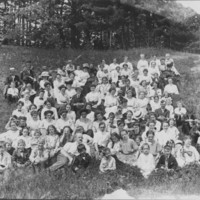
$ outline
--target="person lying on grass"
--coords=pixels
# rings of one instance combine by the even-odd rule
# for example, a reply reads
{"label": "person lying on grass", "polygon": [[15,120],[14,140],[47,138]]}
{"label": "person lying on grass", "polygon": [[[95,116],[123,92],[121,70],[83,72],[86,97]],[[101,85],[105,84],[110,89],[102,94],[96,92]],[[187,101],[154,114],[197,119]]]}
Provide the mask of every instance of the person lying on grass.
{"label": "person lying on grass", "polygon": [[116,162],[114,158],[114,157],[111,156],[111,150],[109,148],[105,148],[103,152],[103,156],[101,160],[100,166],[99,167],[100,173],[105,173],[111,171],[116,170]]}

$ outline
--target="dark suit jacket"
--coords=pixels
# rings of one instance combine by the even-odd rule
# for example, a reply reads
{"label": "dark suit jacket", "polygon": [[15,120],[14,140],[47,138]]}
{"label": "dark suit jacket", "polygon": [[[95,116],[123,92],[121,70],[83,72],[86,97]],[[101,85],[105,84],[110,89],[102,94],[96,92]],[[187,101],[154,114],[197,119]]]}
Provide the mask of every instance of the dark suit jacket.
{"label": "dark suit jacket", "polygon": [[135,88],[131,86],[129,87],[124,86],[126,87],[121,87],[122,92],[123,96],[125,96],[127,91],[130,90],[132,91],[133,97],[136,97],[136,93]]}
{"label": "dark suit jacket", "polygon": [[[156,118],[160,117],[158,116],[164,116],[165,118],[169,118],[170,113],[169,110],[168,111],[165,107],[164,112],[163,112],[161,108],[158,109],[156,109],[155,112]],[[157,119],[160,121],[162,120]]]}
{"label": "dark suit jacket", "polygon": [[[76,112],[79,111],[84,108],[86,104],[86,100],[85,99],[82,94],[78,99],[77,95],[74,95],[71,100],[71,104],[72,110],[73,108]],[[74,105],[77,103],[83,103],[83,105]]]}
{"label": "dark suit jacket", "polygon": [[14,75],[14,80],[10,74],[6,79],[5,84],[6,85],[10,85],[10,83],[14,81],[16,85],[17,88],[21,83],[21,81],[18,75]]}
{"label": "dark suit jacket", "polygon": [[[175,169],[173,170],[177,169],[178,165],[178,164],[174,156],[170,154],[168,161],[168,169]],[[159,160],[157,164],[156,168],[162,168],[160,167],[165,166],[166,156],[164,155],[162,155]]]}

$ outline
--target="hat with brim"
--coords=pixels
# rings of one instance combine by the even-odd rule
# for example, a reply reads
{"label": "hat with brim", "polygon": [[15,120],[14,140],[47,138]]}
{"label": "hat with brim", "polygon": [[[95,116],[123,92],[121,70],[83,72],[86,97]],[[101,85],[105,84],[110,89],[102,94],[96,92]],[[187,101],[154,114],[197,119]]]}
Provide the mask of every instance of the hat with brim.
{"label": "hat with brim", "polygon": [[168,145],[166,145],[165,144],[164,149],[171,150],[172,150],[172,146]]}
{"label": "hat with brim", "polygon": [[51,85],[50,82],[45,82],[44,85],[44,87],[48,87],[46,86]]}
{"label": "hat with brim", "polygon": [[13,71],[15,70],[15,68],[11,68],[8,70]]}
{"label": "hat with brim", "polygon": [[64,82],[66,83],[64,84],[68,85],[72,85],[73,84],[73,80],[69,80]]}
{"label": "hat with brim", "polygon": [[66,74],[60,69],[58,69],[57,72],[58,75],[64,76]]}
{"label": "hat with brim", "polygon": [[141,110],[139,110],[133,113],[133,118],[137,120],[142,118],[143,116],[143,114]]}
{"label": "hat with brim", "polygon": [[63,89],[64,87],[66,90],[66,86],[65,85],[61,85],[60,87],[59,85],[59,90]]}
{"label": "hat with brim", "polygon": [[78,91],[82,91],[84,89],[81,87],[76,87],[75,90]]}
{"label": "hat with brim", "polygon": [[89,64],[88,63],[84,63],[83,66],[83,68],[89,68]]}
{"label": "hat with brim", "polygon": [[45,71],[43,73],[42,71],[41,77],[49,77],[49,72]]}
{"label": "hat with brim", "polygon": [[176,144],[181,144],[182,146],[183,142],[184,141],[178,140],[176,140],[175,144],[178,145]]}
{"label": "hat with brim", "polygon": [[61,115],[68,112],[66,109],[61,109],[59,113]]}
{"label": "hat with brim", "polygon": [[44,115],[47,116],[49,114],[53,115],[53,111],[49,110],[48,110],[44,112]]}

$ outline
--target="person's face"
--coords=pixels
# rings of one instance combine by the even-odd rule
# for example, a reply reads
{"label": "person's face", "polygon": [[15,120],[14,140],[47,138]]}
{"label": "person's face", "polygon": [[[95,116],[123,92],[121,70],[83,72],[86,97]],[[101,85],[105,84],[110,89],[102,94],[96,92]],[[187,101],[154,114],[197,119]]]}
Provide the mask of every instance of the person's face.
{"label": "person's face", "polygon": [[165,58],[166,56],[166,59],[170,59],[170,54],[166,54]]}
{"label": "person's face", "polygon": [[139,129],[140,130],[138,125],[134,126],[134,129],[135,133],[139,133]]}
{"label": "person's face", "polygon": [[122,130],[124,128],[124,124],[122,123],[118,126],[119,130]]}
{"label": "person's face", "polygon": [[148,141],[151,142],[153,141],[154,137],[154,135],[153,134],[149,134],[148,137]]}
{"label": "person's face", "polygon": [[102,114],[98,114],[97,117],[97,119],[101,121],[102,119],[103,121],[103,117]]}
{"label": "person's face", "polygon": [[173,83],[172,79],[168,79],[168,83],[170,84],[174,84]]}
{"label": "person's face", "polygon": [[126,71],[128,69],[128,65],[125,64],[123,67]]}
{"label": "person's face", "polygon": [[164,110],[166,103],[164,102],[161,103],[161,108],[163,108]]}
{"label": "person's face", "polygon": [[126,86],[130,86],[130,81],[128,79],[126,82]]}
{"label": "person's face", "polygon": [[144,54],[141,54],[140,57],[142,59],[146,58],[145,57]]}
{"label": "person's face", "polygon": [[120,72],[120,67],[118,67],[120,66],[116,67],[117,72]]}
{"label": "person's face", "polygon": [[10,150],[12,146],[11,143],[6,143],[6,149],[9,150]]}
{"label": "person's face", "polygon": [[21,103],[19,104],[17,105],[19,106],[17,106],[19,110],[21,110],[23,106]]}
{"label": "person's face", "polygon": [[165,60],[160,60],[161,64],[161,65],[165,65]]}
{"label": "person's face", "polygon": [[165,148],[164,150],[164,154],[167,156],[169,156],[171,152],[172,151],[168,148]]}
{"label": "person's face", "polygon": [[39,95],[40,98],[43,98],[44,96],[44,92],[40,92]]}
{"label": "person's face", "polygon": [[173,126],[174,124],[174,120],[170,120],[169,123],[170,126]]}
{"label": "person's face", "polygon": [[18,146],[19,151],[20,150],[24,150],[25,148],[25,144],[23,143],[19,143]]}
{"label": "person's face", "polygon": [[102,132],[106,131],[105,130],[105,125],[103,124],[102,123],[99,127]]}
{"label": "person's face", "polygon": [[26,137],[27,136],[28,136],[29,131],[27,129],[23,129],[22,135]]}
{"label": "person's face", "polygon": [[187,139],[186,141],[185,139],[185,145],[186,147],[190,147],[191,145],[191,139]]}
{"label": "person's face", "polygon": [[38,115],[37,117],[37,114],[33,114],[32,117],[33,119],[37,119]]}
{"label": "person's face", "polygon": [[70,111],[71,110],[71,106],[69,105],[67,105],[66,108],[67,111]]}
{"label": "person's face", "polygon": [[103,84],[107,84],[108,80],[105,78],[103,78],[102,81]]}
{"label": "person's face", "polygon": [[52,135],[56,132],[55,131],[53,127],[49,127],[49,134]]}
{"label": "person's face", "polygon": [[95,91],[95,87],[91,87],[90,89],[92,93],[93,92]]}
{"label": "person's face", "polygon": [[38,144],[38,149],[41,150],[44,148],[44,143],[40,142]]}
{"label": "person's face", "polygon": [[156,121],[156,119],[155,115],[151,115],[150,117],[151,121]]}
{"label": "person's face", "polygon": [[146,87],[146,81],[142,81],[141,85],[144,87]]}
{"label": "person's face", "polygon": [[105,153],[105,157],[108,159],[111,155],[110,149],[109,151],[108,149]]}
{"label": "person's face", "polygon": [[74,75],[72,72],[69,76],[69,78],[73,80],[75,76]]}
{"label": "person's face", "polygon": [[154,68],[156,67],[156,63],[154,62],[153,61],[151,65],[153,69]]}
{"label": "person's face", "polygon": [[51,103],[49,102],[46,103],[47,108],[51,109],[49,108],[51,108]]}
{"label": "person's face", "polygon": [[155,128],[155,124],[153,123],[149,123],[149,128],[150,130],[154,130]]}
{"label": "person's face", "polygon": [[30,95],[28,94],[25,95],[25,100],[29,100]]}
{"label": "person's face", "polygon": [[130,119],[132,119],[133,114],[130,112],[127,113],[127,118]]}
{"label": "person's face", "polygon": [[157,58],[154,54],[153,59],[154,60],[158,59]]}
{"label": "person's face", "polygon": [[125,81],[126,80],[125,76],[123,76],[121,77],[122,81]]}
{"label": "person's face", "polygon": [[155,88],[157,88],[157,83],[154,83],[153,86]]}
{"label": "person's face", "polygon": [[86,112],[82,112],[82,115],[81,113],[82,118],[86,118],[87,114]]}
{"label": "person's face", "polygon": [[48,119],[52,119],[52,113],[51,115],[50,113],[46,115],[47,120]]}
{"label": "person's face", "polygon": [[113,63],[117,63],[117,59],[115,57],[113,60]]}
{"label": "person's face", "polygon": [[122,139],[124,140],[128,140],[128,133],[124,131],[122,131],[121,134]]}
{"label": "person's face", "polygon": [[62,118],[65,119],[66,119],[67,113],[66,112],[62,114]]}
{"label": "person's face", "polygon": [[63,93],[64,95],[66,88],[62,88],[61,91],[62,95]]}
{"label": "person's face", "polygon": [[144,99],[145,96],[143,92],[141,92],[139,96],[140,96],[140,99]]}
{"label": "person's face", "polygon": [[35,132],[34,136],[36,137],[34,138],[39,138],[41,136],[40,132]]}
{"label": "person's face", "polygon": [[148,146],[146,144],[143,148],[143,153],[146,155],[148,155],[150,150]]}
{"label": "person's face", "polygon": [[155,97],[154,100],[154,102],[157,102],[155,103],[159,102],[159,98],[157,97]]}
{"label": "person's face", "polygon": [[148,75],[148,71],[144,70],[146,71],[143,71],[144,76],[147,76]]}
{"label": "person's face", "polygon": [[127,95],[128,98],[132,98],[132,92],[128,92]]}
{"label": "person's face", "polygon": [[11,123],[11,130],[16,130],[17,129],[17,125],[15,123]]}
{"label": "person's face", "polygon": [[116,136],[112,136],[112,140],[115,144],[116,143],[118,142],[118,138]]}
{"label": "person's face", "polygon": [[105,60],[102,60],[102,64],[105,65],[106,64]]}
{"label": "person's face", "polygon": [[163,125],[163,129],[166,130],[167,130],[169,125],[167,124],[169,123],[164,123]]}
{"label": "person's face", "polygon": [[56,78],[59,80],[61,80],[61,75],[59,74],[57,74]]}
{"label": "person's face", "polygon": [[124,58],[124,62],[128,62],[128,57],[126,55]]}
{"label": "person's face", "polygon": [[182,108],[182,103],[178,102],[180,103],[177,103],[178,108]]}
{"label": "person's face", "polygon": [[83,139],[83,135],[81,134],[77,134],[76,136],[76,140],[78,143],[82,143]]}

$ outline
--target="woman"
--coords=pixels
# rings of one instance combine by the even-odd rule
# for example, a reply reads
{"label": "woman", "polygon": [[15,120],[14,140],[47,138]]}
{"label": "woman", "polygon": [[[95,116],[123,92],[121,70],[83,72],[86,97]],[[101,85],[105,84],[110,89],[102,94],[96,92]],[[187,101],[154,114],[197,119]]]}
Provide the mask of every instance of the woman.
{"label": "woman", "polygon": [[102,99],[104,99],[107,95],[111,86],[110,85],[108,81],[108,78],[107,77],[103,77],[102,79],[102,83],[100,84],[96,87],[96,91],[100,93]]}
{"label": "woman", "polygon": [[24,107],[24,103],[22,101],[18,101],[17,104],[17,109],[16,109],[12,112],[12,116],[17,116],[18,117],[23,116],[23,118],[26,114],[27,113],[25,108]]}
{"label": "woman", "polygon": [[72,89],[72,85],[73,81],[67,81],[65,82],[66,88],[66,92],[65,90],[66,95],[68,98],[71,103],[72,96],[73,97],[76,93],[76,91],[73,87]]}
{"label": "woman", "polygon": [[73,130],[69,127],[71,126],[65,126],[61,131],[60,140],[59,138],[60,142],[60,147],[62,147],[68,142],[72,142],[73,140],[73,134],[72,136]]}
{"label": "woman", "polygon": [[130,110],[129,109],[126,113],[125,125],[125,129],[128,130],[133,130],[133,124],[135,121],[133,118],[133,112]]}
{"label": "woman", "polygon": [[111,112],[116,113],[117,111],[118,102],[118,98],[115,96],[116,90],[115,88],[111,88],[109,89],[109,93],[110,94],[106,95],[104,104],[106,113],[105,115],[108,116]]}
{"label": "woman", "polygon": [[69,104],[69,98],[66,92],[66,86],[65,85],[61,85],[59,88],[60,91],[56,97],[57,103],[57,107],[60,108],[63,106],[65,106],[68,102]]}
{"label": "woman", "polygon": [[39,118],[38,112],[36,110],[32,110],[30,113],[30,118],[28,118],[27,122],[27,126],[30,127],[30,130],[33,131],[37,129],[40,129],[41,127],[42,122],[41,121]]}
{"label": "woman", "polygon": [[148,143],[144,143],[141,148],[141,154],[139,156],[137,161],[137,165],[140,170],[142,174],[145,178],[149,178],[148,177],[155,168],[155,161],[153,156],[150,152],[150,147]]}
{"label": "woman", "polygon": [[120,139],[121,139],[119,135],[115,132],[114,132],[111,134],[110,141],[107,146],[111,151],[111,154],[114,155],[118,154],[119,151],[120,153]]}
{"label": "woman", "polygon": [[51,158],[55,156],[56,154],[60,149],[59,146],[60,148],[60,139],[58,135],[58,132],[54,125],[49,125],[47,129],[47,134],[45,138],[45,149],[47,149],[49,153],[49,157]]}
{"label": "woman", "polygon": [[64,81],[60,73],[57,73],[56,78],[53,82],[54,90],[55,98],[59,93],[59,87],[64,84]]}
{"label": "woman", "polygon": [[162,91],[159,87],[158,89],[158,83],[157,82],[153,82],[151,85],[149,93],[149,97],[151,100],[154,96],[158,96],[160,99],[162,95]]}
{"label": "woman", "polygon": [[136,163],[136,161],[138,157],[138,147],[135,141],[129,138],[128,132],[126,130],[122,130],[121,132],[121,136],[122,140],[120,142],[120,153],[117,155],[118,159],[124,163],[126,163],[130,165],[135,165]]}
{"label": "woman", "polygon": [[43,135],[45,136],[46,135],[46,131],[47,129],[50,125],[54,125],[55,127],[56,122],[53,118],[53,111],[49,110],[48,110],[44,112],[45,119],[43,119],[41,123],[41,127],[42,131],[41,129]]}
{"label": "woman", "polygon": [[[27,122],[32,119],[31,112],[33,111],[37,111],[38,110],[37,107],[35,104],[31,104],[28,110],[28,113],[26,114]],[[40,119],[39,115],[38,114],[38,119]],[[38,112],[39,112],[40,111],[38,111]]]}
{"label": "woman", "polygon": [[138,105],[138,106],[142,112],[143,116],[147,114],[147,106],[149,102],[148,98],[145,97],[145,92],[144,91],[140,91],[139,93],[139,97],[137,101]]}
{"label": "woman", "polygon": [[168,84],[165,86],[164,91],[164,92],[168,92],[170,94],[174,94],[178,95],[179,93],[177,86],[174,84],[173,83],[173,79],[172,78],[168,78]]}
{"label": "woman", "polygon": [[177,139],[178,141],[179,136],[179,132],[180,133],[178,129],[175,125],[175,121],[172,117],[170,120],[169,118],[169,128],[168,126],[169,135],[170,139],[174,141],[175,143]]}
{"label": "woman", "polygon": [[41,119],[42,121],[45,117],[45,114],[43,114],[47,111],[52,111],[53,112],[53,116],[52,116],[56,121],[58,119],[58,115],[57,110],[54,106],[53,108],[52,102],[48,100],[46,100],[45,103],[45,105],[41,112]]}
{"label": "woman", "polygon": [[59,132],[66,126],[72,127],[71,128],[73,131],[74,129],[74,121],[72,121],[72,120],[68,118],[67,114],[67,110],[63,109],[61,109],[60,112],[60,118],[56,121],[56,125],[55,125],[57,129]]}
{"label": "woman", "polygon": [[20,98],[19,101],[22,101],[24,104],[23,108],[24,108],[27,113],[28,111],[28,109],[32,103],[30,100],[30,96],[28,92],[26,92],[23,97],[24,98]]}
{"label": "woman", "polygon": [[98,112],[96,113],[95,114],[95,121],[93,123],[93,130],[95,134],[97,131],[99,131],[99,125],[101,122],[105,122],[104,117],[102,113],[103,112]]}
{"label": "woman", "polygon": [[33,104],[33,101],[36,95],[36,91],[33,89],[31,84],[29,83],[27,83],[23,89],[22,87],[21,93],[22,97],[25,93],[29,93],[30,97],[30,100]]}
{"label": "woman", "polygon": [[90,129],[92,129],[92,121],[87,118],[86,117],[88,113],[88,110],[84,109],[80,111],[80,115],[81,115],[80,119],[77,120],[75,124],[75,130],[78,126],[82,126],[83,127],[85,132],[89,130]]}
{"label": "woman", "polygon": [[183,125],[182,124],[186,116],[187,112],[186,108],[184,107],[183,106],[181,101],[178,101],[177,104],[177,106],[174,110],[174,116],[175,114],[174,118],[175,116],[177,126]]}
{"label": "woman", "polygon": [[67,114],[67,118],[73,122],[74,124],[76,120],[76,114],[71,108],[70,104],[67,104],[66,107]]}
{"label": "woman", "polygon": [[160,104],[159,96],[155,96],[154,95],[153,100],[150,101],[150,104],[152,111],[153,112],[161,107]]}
{"label": "woman", "polygon": [[133,111],[131,112],[135,112],[135,111],[139,105],[138,106],[138,102],[134,96],[133,98],[133,94],[131,90],[129,90],[128,89],[126,98],[127,100],[127,109]]}

